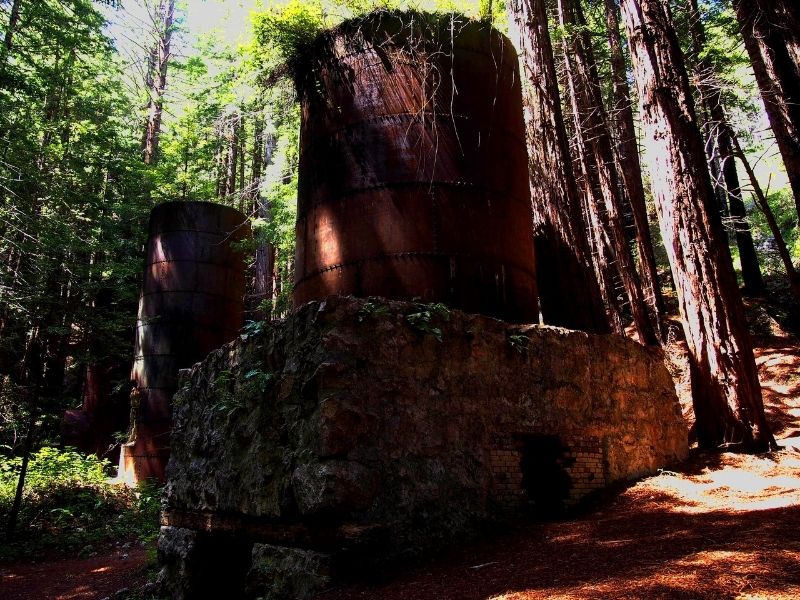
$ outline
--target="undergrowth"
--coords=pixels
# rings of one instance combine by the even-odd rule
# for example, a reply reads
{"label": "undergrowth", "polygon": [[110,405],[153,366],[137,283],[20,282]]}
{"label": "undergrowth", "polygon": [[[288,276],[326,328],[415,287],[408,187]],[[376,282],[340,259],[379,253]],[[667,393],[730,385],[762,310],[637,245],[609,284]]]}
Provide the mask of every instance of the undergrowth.
{"label": "undergrowth", "polygon": [[71,449],[61,450],[45,446],[31,456],[14,540],[5,539],[5,527],[15,495],[21,462],[20,458],[0,457],[0,523],[3,531],[0,535],[0,561],[52,554],[90,555],[101,546],[123,541],[136,541],[152,547],[158,532],[160,503],[160,488],[150,483],[141,484],[135,490],[108,480],[109,463],[92,455],[85,456]]}

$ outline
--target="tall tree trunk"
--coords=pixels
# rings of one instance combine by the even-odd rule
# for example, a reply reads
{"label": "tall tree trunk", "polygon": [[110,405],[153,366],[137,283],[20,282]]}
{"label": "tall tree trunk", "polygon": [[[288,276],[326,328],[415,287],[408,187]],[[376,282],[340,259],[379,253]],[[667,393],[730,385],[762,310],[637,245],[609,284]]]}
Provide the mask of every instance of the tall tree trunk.
{"label": "tall tree trunk", "polygon": [[246,128],[244,112],[241,113],[239,120],[236,139],[238,146],[239,163],[238,167],[239,171],[238,178],[239,181],[238,190],[240,196],[239,201],[239,210],[244,213],[247,209],[246,204],[248,197],[246,190],[245,176],[246,168]]}
{"label": "tall tree trunk", "polygon": [[589,263],[589,251],[577,188],[575,184],[561,109],[544,0],[511,0],[508,7],[510,25],[509,34],[520,53],[528,147],[538,285],[541,311],[545,323],[594,332],[604,333],[609,331],[609,324],[604,311],[598,285]]}
{"label": "tall tree trunk", "polygon": [[[275,148],[275,140],[273,135],[264,133],[264,117],[256,116],[254,127],[254,134],[252,160],[251,196],[253,203],[253,211],[259,219],[268,222],[270,218],[269,202],[261,196],[260,189],[263,166],[272,164],[272,158]],[[273,311],[270,305],[273,299],[274,281],[274,249],[262,234],[256,249],[254,264],[254,294],[257,316],[262,319],[270,319]]]}
{"label": "tall tree trunk", "polygon": [[575,177],[585,229],[584,234],[587,240],[590,256],[590,263],[599,286],[599,291],[611,332],[618,335],[625,335],[625,326],[622,316],[622,309],[617,288],[616,261],[608,236],[607,216],[602,208],[602,200],[596,179],[586,172],[586,148],[580,135],[581,119],[576,110],[575,88],[570,78],[570,72],[566,50],[567,45],[562,43],[558,45],[554,55],[556,68],[560,85],[566,96],[566,100],[562,107],[572,163],[572,171]]}
{"label": "tall tree trunk", "polygon": [[689,0],[689,16],[693,50],[696,56],[694,79],[706,116],[704,126],[708,147],[715,148],[716,152],[709,153],[712,176],[718,181],[721,174],[724,185],[722,196],[733,222],[736,241],[739,252],[745,294],[758,295],[763,293],[765,288],[743,201],[741,197],[740,182],[733,157],[729,129],[722,102],[721,86],[714,78],[713,67],[707,59],[703,58],[703,52],[707,44],[705,30],[698,5],[697,0]]}
{"label": "tall tree trunk", "polygon": [[795,0],[732,0],[739,25],[774,135],[788,175],[797,210],[800,217],[800,4]]}
{"label": "tall tree trunk", "polygon": [[239,156],[239,144],[238,142],[240,117],[238,111],[227,117],[225,128],[226,136],[225,140],[227,145],[226,156],[226,166],[224,192],[224,196],[231,200],[236,191],[237,168]]}
{"label": "tall tree trunk", "polygon": [[[619,335],[625,335],[625,325],[622,318],[622,308],[617,298],[617,289],[614,275],[616,268],[616,262],[610,241],[607,234],[608,229],[606,216],[600,209],[602,200],[598,200],[599,192],[588,178],[582,177],[582,193],[583,213],[587,226],[586,234],[589,241],[592,262],[611,331]],[[584,160],[585,149],[580,144],[575,148],[575,153],[580,159],[579,167],[584,174],[585,158]]]}
{"label": "tall tree trunk", "polygon": [[11,507],[6,525],[6,538],[11,541],[15,535],[19,513],[21,509],[24,489],[30,457],[32,451],[36,425],[36,414],[33,403],[31,403],[26,435],[23,447],[22,460],[14,499]]}
{"label": "tall tree trunk", "polygon": [[630,302],[631,311],[639,338],[643,344],[652,345],[659,343],[657,313],[649,315],[641,285],[630,251],[622,222],[623,204],[620,194],[620,183],[615,164],[615,156],[602,101],[600,85],[590,40],[585,29],[585,23],[578,4],[573,4],[572,0],[558,0],[560,23],[566,32],[563,38],[565,50],[565,65],[572,90],[573,110],[578,145],[582,159],[584,177],[591,182],[592,196],[598,214],[606,213],[602,223],[607,227],[607,232],[619,274]]}
{"label": "tall tree trunk", "polygon": [[156,45],[149,57],[152,63],[152,69],[148,75],[148,92],[150,96],[147,108],[148,114],[142,145],[144,164],[152,164],[156,162],[158,157],[161,125],[163,112],[164,96],[166,90],[168,66],[171,55],[171,40],[174,28],[175,14],[175,0],[160,0],[153,20],[157,30]]}
{"label": "tall tree trunk", "polygon": [[661,229],[673,273],[689,354],[692,393],[698,441],[702,447],[736,446],[746,450],[764,450],[777,447],[766,422],[757,371],[744,313],[722,228],[705,159],[702,137],[698,128],[685,65],[666,0],[623,0],[622,11],[629,40],[644,129],[649,142],[652,181]]}
{"label": "tall tree trunk", "polygon": [[13,46],[13,39],[18,27],[21,11],[22,0],[13,0],[9,16],[9,21],[5,32],[2,46],[0,46],[0,87],[5,87],[5,78],[7,65]]}
{"label": "tall tree trunk", "polygon": [[[267,150],[265,146],[265,118],[257,112],[254,116],[253,135],[253,140],[251,158],[251,177],[248,195],[249,200],[251,204],[250,209],[253,213],[258,214],[258,201],[260,197],[260,186],[262,175],[262,170],[265,162],[271,161],[271,149]],[[269,153],[268,157],[265,155]]]}
{"label": "tall tree trunk", "polygon": [[663,334],[662,322],[666,311],[660,285],[647,212],[647,208],[633,114],[625,60],[619,26],[619,8],[616,0],[604,0],[611,63],[612,81],[613,117],[611,121],[616,127],[617,141],[617,151],[616,156],[623,185],[633,216],[641,281],[647,300],[659,330]]}
{"label": "tall tree trunk", "polygon": [[217,142],[215,152],[215,159],[214,161],[216,169],[215,194],[218,199],[222,198],[224,194],[226,177],[226,150],[224,132],[224,123],[221,129],[218,124],[216,128],[217,138]]}

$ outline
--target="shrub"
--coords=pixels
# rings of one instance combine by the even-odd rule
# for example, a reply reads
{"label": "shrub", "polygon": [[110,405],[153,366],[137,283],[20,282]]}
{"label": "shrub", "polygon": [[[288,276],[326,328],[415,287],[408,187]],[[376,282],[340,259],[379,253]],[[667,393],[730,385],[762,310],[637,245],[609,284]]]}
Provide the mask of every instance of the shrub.
{"label": "shrub", "polygon": [[[135,490],[109,480],[110,463],[91,455],[85,456],[72,449],[60,450],[50,447],[45,447],[32,454],[28,468],[20,513],[17,526],[18,536],[14,544],[0,544],[0,559],[50,550],[73,552],[89,546],[116,540],[137,538],[149,543],[157,534],[160,489],[151,484],[143,485]],[[0,524],[5,525],[14,499],[22,459],[2,457],[0,461]]]}

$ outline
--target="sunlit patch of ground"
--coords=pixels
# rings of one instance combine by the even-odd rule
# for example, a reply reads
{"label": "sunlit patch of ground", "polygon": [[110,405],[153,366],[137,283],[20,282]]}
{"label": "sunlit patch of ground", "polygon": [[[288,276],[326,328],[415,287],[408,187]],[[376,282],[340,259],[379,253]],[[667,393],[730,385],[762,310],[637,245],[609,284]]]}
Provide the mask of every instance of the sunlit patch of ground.
{"label": "sunlit patch of ground", "polygon": [[717,510],[736,512],[772,509],[800,505],[800,454],[796,450],[785,450],[765,457],[742,455],[723,455],[717,464],[704,468],[698,475],[668,472],[644,481],[633,488],[630,493],[644,495],[655,492],[667,496],[672,504],[672,510],[689,513],[702,513]]}

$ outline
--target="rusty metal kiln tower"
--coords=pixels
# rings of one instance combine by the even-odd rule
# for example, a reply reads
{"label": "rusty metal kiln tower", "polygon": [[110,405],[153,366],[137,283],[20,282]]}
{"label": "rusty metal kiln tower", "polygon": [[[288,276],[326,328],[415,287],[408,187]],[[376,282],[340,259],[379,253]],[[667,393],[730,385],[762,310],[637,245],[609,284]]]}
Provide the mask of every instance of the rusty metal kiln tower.
{"label": "rusty metal kiln tower", "polygon": [[163,480],[169,453],[169,438],[171,430],[171,399],[177,387],[178,370],[189,366],[202,359],[212,350],[233,339],[243,324],[245,281],[245,268],[242,254],[233,243],[250,236],[249,222],[243,214],[233,208],[207,202],[168,202],[154,207],[150,217],[144,276],[137,319],[134,360],[131,378],[134,389],[132,396],[132,436],[122,449],[119,468],[120,477],[131,483],[148,478]]}
{"label": "rusty metal kiln tower", "polygon": [[320,37],[298,83],[302,104],[302,112],[294,302],[295,306],[333,294],[376,295],[396,299],[441,302],[463,310],[491,315],[512,322],[538,321],[526,144],[517,56],[510,40],[486,24],[453,17],[387,12],[382,17],[344,25]]}

